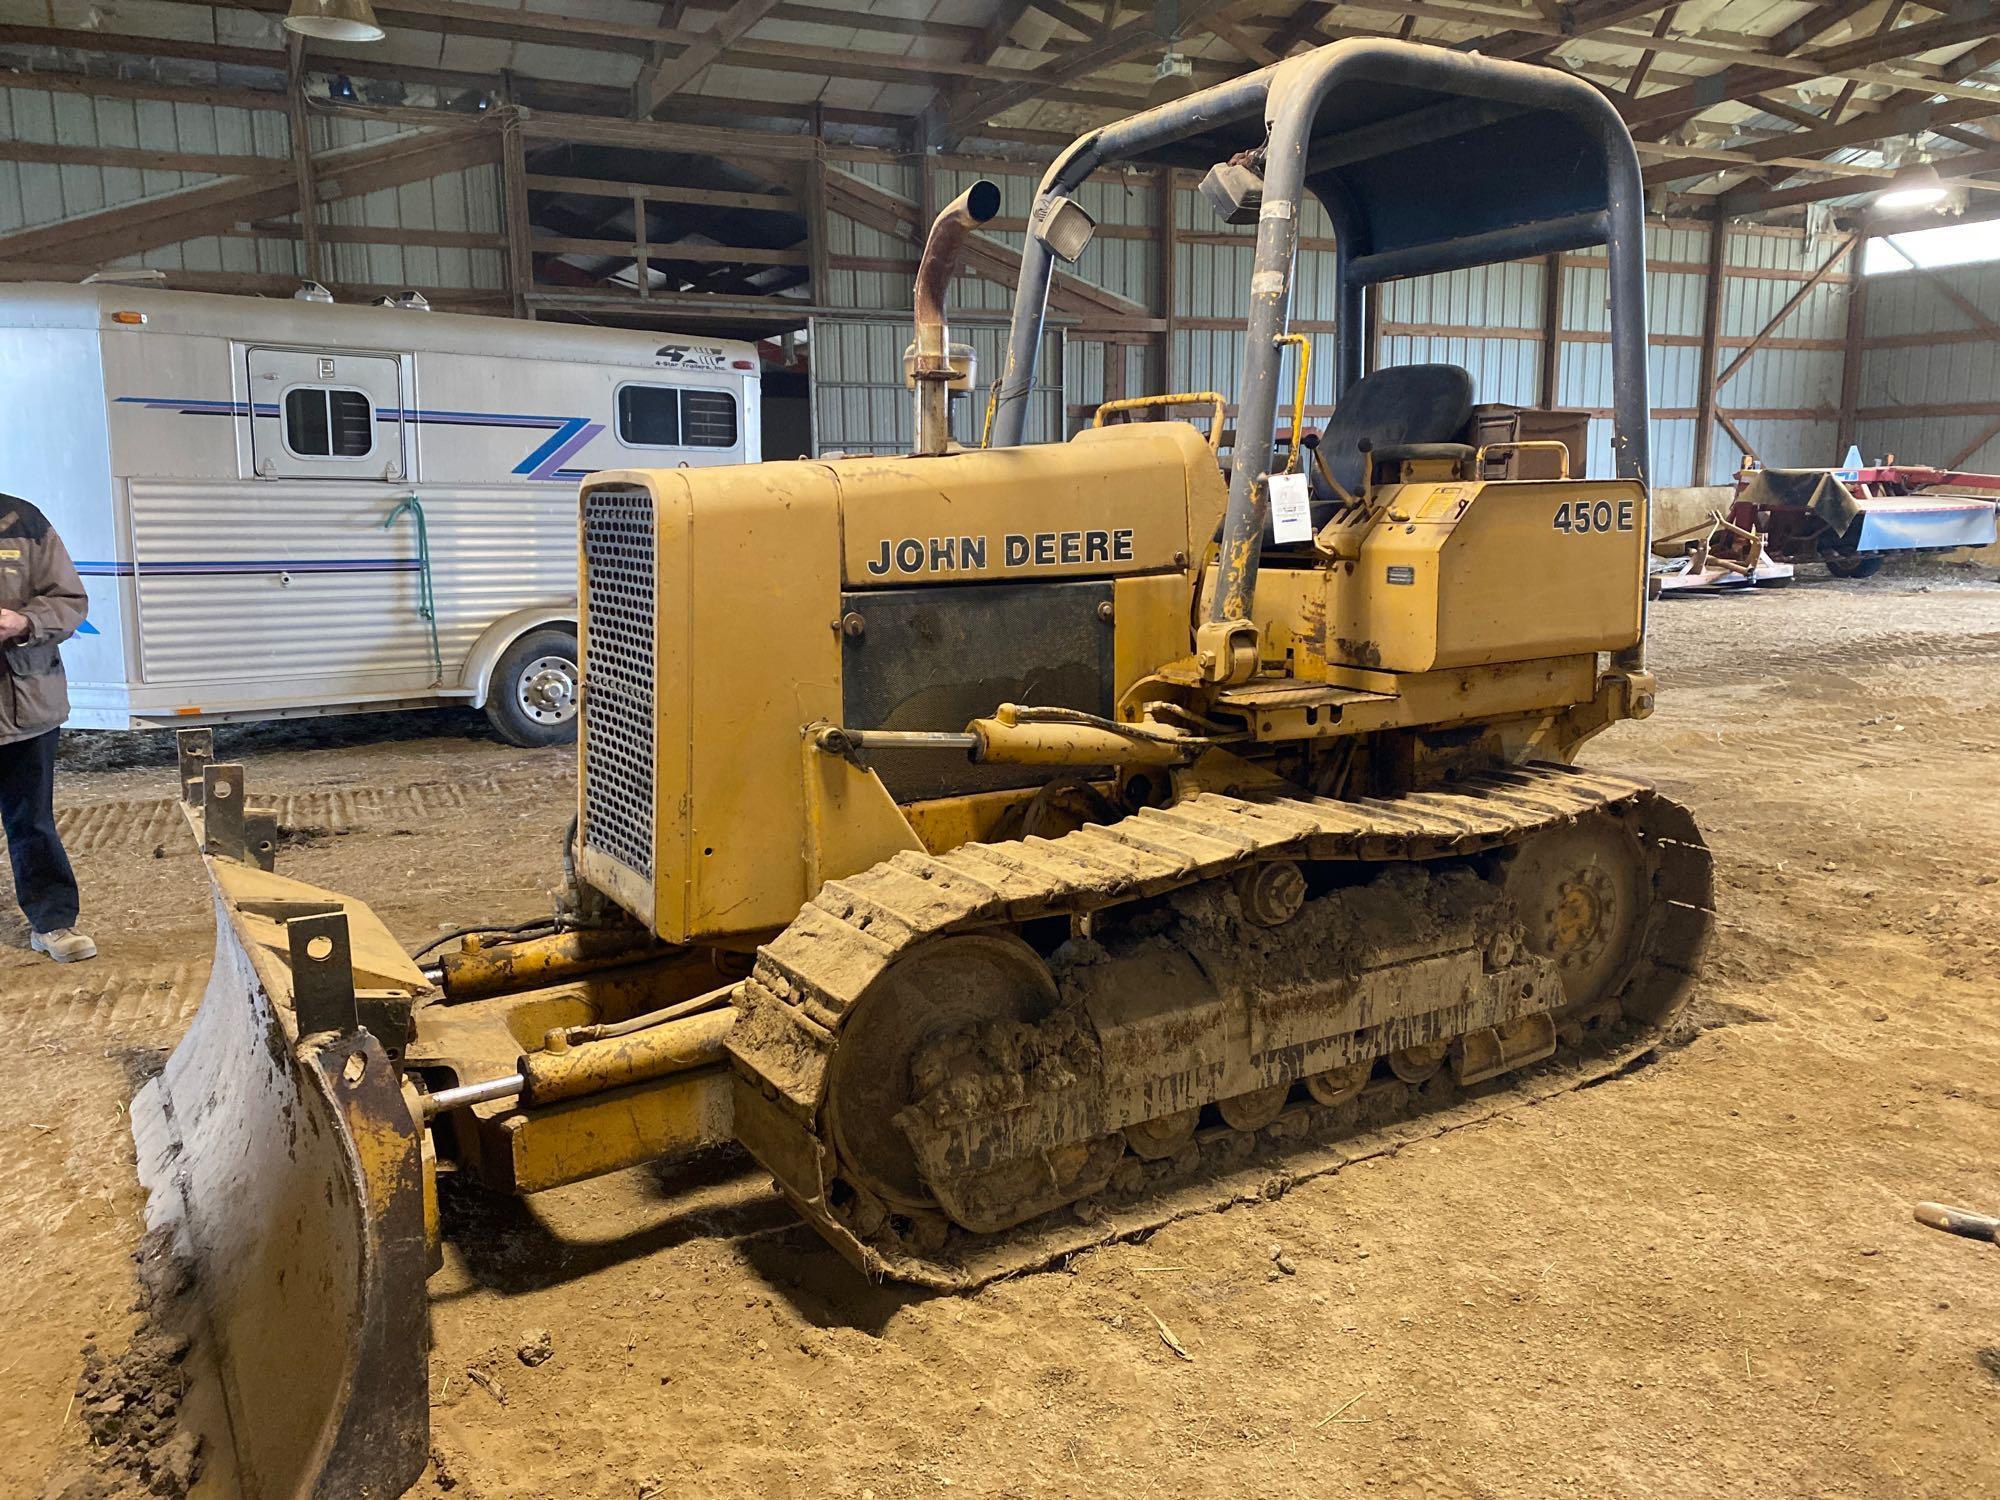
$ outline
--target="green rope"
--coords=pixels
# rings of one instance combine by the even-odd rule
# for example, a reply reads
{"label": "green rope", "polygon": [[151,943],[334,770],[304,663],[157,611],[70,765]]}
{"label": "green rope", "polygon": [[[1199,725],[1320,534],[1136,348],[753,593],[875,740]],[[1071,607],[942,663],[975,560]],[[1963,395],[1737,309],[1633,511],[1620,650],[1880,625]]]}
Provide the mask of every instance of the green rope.
{"label": "green rope", "polygon": [[407,512],[413,516],[416,531],[420,577],[418,613],[428,624],[431,656],[434,670],[433,686],[442,684],[443,672],[441,648],[436,615],[434,587],[426,517],[421,502],[414,492],[403,498],[389,513],[381,524],[381,529],[388,530]]}

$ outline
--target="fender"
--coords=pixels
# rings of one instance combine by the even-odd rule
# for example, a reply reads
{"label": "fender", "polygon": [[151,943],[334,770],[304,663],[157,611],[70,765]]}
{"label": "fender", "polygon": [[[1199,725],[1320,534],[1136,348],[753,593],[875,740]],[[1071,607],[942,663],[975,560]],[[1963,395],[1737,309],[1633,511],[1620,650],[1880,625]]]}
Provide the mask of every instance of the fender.
{"label": "fender", "polygon": [[561,603],[526,607],[503,616],[487,627],[467,654],[461,677],[461,688],[469,690],[471,707],[484,709],[492,675],[500,657],[513,642],[529,631],[546,625],[561,625],[577,633],[579,612],[576,600],[572,599]]}

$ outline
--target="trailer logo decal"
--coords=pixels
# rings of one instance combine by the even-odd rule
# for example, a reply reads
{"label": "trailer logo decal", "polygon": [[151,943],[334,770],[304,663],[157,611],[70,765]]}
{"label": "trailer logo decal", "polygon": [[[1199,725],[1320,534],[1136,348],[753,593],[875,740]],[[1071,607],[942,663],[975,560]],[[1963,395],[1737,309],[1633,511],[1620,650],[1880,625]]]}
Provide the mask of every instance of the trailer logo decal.
{"label": "trailer logo decal", "polygon": [[721,347],[669,344],[660,347],[656,352],[656,361],[662,368],[710,371],[722,371],[725,367],[725,352]]}
{"label": "trailer logo decal", "polygon": [[598,434],[605,430],[602,424],[579,417],[567,420],[557,432],[514,468],[513,473],[535,480],[554,480],[568,477],[562,465],[583,448]]}

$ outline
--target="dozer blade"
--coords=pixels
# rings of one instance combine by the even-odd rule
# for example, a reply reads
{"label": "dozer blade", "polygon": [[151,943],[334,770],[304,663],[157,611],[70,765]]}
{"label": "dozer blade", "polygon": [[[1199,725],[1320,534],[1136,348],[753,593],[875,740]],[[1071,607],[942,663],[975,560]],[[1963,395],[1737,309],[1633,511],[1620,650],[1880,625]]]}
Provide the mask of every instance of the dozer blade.
{"label": "dozer blade", "polygon": [[366,906],[210,852],[217,913],[214,967],[197,1017],[161,1073],[132,1102],[133,1131],[151,1228],[169,1230],[193,1277],[177,1312],[192,1340],[196,1384],[183,1411],[202,1424],[207,1463],[220,1492],[254,1497],[393,1497],[416,1482],[428,1450],[426,1279],[428,1267],[420,1128],[412,1121],[391,1056],[356,1011],[386,1034],[426,982]]}

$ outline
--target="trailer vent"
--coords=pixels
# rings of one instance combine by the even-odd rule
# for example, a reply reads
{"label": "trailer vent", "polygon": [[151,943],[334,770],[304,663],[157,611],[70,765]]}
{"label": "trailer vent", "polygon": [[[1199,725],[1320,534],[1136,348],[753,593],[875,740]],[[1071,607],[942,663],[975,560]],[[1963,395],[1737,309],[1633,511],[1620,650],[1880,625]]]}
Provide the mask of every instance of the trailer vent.
{"label": "trailer vent", "polygon": [[655,755],[655,536],[653,499],[645,489],[598,488],[585,491],[583,529],[586,634],[583,665],[582,720],[584,791],[583,845],[621,863],[650,882],[653,874]]}

